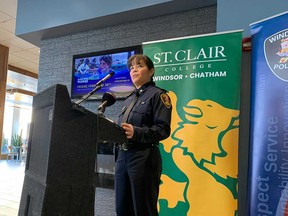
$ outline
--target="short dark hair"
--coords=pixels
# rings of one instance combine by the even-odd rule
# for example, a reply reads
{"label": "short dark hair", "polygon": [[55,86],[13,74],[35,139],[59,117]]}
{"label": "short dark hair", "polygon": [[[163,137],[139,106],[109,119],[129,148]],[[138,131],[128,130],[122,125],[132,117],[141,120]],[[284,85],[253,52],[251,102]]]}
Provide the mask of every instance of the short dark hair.
{"label": "short dark hair", "polygon": [[100,59],[100,62],[103,61],[107,63],[109,65],[113,64],[112,63],[112,57],[108,55],[104,56],[103,55]]}
{"label": "short dark hair", "polygon": [[134,62],[135,60],[138,65],[142,59],[143,60],[147,66],[149,70],[155,67],[154,66],[154,65],[152,61],[148,56],[141,54],[136,54],[132,56],[128,59],[128,67],[130,70],[130,66],[131,68],[133,62]]}

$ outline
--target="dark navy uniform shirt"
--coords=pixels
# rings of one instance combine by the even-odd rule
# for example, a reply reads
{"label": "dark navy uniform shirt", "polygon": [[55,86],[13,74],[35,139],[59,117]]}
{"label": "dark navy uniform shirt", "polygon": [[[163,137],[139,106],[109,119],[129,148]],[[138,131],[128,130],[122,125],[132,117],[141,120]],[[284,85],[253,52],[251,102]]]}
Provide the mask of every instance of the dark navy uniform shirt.
{"label": "dark navy uniform shirt", "polygon": [[123,108],[119,117],[118,124],[121,125],[122,119],[126,109],[132,101],[136,94],[140,95],[135,105],[132,109],[130,113],[128,118],[127,123],[132,124],[134,128],[134,134],[131,140],[128,140],[132,143],[151,144],[158,144],[161,140],[165,139],[170,136],[170,131],[171,113],[172,109],[171,102],[169,97],[166,93],[166,91],[156,86],[154,82],[149,82],[144,85],[130,94],[123,104]]}

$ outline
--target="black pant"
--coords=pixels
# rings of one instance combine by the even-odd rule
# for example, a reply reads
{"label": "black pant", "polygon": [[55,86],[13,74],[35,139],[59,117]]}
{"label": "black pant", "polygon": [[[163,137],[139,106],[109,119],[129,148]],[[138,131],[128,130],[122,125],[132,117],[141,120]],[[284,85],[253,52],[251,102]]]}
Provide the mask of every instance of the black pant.
{"label": "black pant", "polygon": [[162,161],[159,148],[156,146],[142,150],[137,150],[119,151],[115,169],[115,185],[116,207],[117,216],[158,216],[157,203],[159,191],[160,178],[162,170]]}

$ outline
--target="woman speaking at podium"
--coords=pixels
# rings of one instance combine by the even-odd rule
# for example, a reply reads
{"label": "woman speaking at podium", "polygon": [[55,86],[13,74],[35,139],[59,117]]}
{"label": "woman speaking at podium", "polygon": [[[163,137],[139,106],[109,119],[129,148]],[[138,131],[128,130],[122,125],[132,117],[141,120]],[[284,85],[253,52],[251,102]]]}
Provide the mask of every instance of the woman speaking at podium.
{"label": "woman speaking at podium", "polygon": [[129,58],[128,63],[131,79],[136,88],[127,98],[124,102],[122,110],[117,123],[122,127],[128,139],[128,143],[123,143],[118,145],[118,155],[115,168],[115,187],[116,209],[117,216],[154,216],[158,215],[157,206],[157,202],[159,191],[160,178],[162,170],[162,160],[158,146],[159,141],[166,139],[170,134],[170,130],[171,112],[172,108],[170,99],[165,90],[157,87],[153,81],[154,69],[153,63],[149,57],[137,54]]}

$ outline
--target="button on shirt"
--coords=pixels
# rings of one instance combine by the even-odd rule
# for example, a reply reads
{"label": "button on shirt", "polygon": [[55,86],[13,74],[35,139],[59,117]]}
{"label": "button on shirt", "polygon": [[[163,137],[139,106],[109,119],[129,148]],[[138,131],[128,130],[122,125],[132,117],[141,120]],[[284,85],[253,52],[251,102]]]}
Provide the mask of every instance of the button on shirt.
{"label": "button on shirt", "polygon": [[134,128],[134,134],[130,142],[134,143],[151,144],[158,144],[161,140],[165,139],[170,135],[170,131],[171,113],[172,109],[169,96],[166,93],[166,91],[156,86],[154,82],[149,82],[144,85],[139,89],[130,94],[128,98],[124,101],[122,111],[119,117],[118,124],[120,125],[122,121],[123,115],[125,111],[134,98],[135,94],[139,94],[138,100],[132,109],[127,120],[127,123],[132,124]]}

